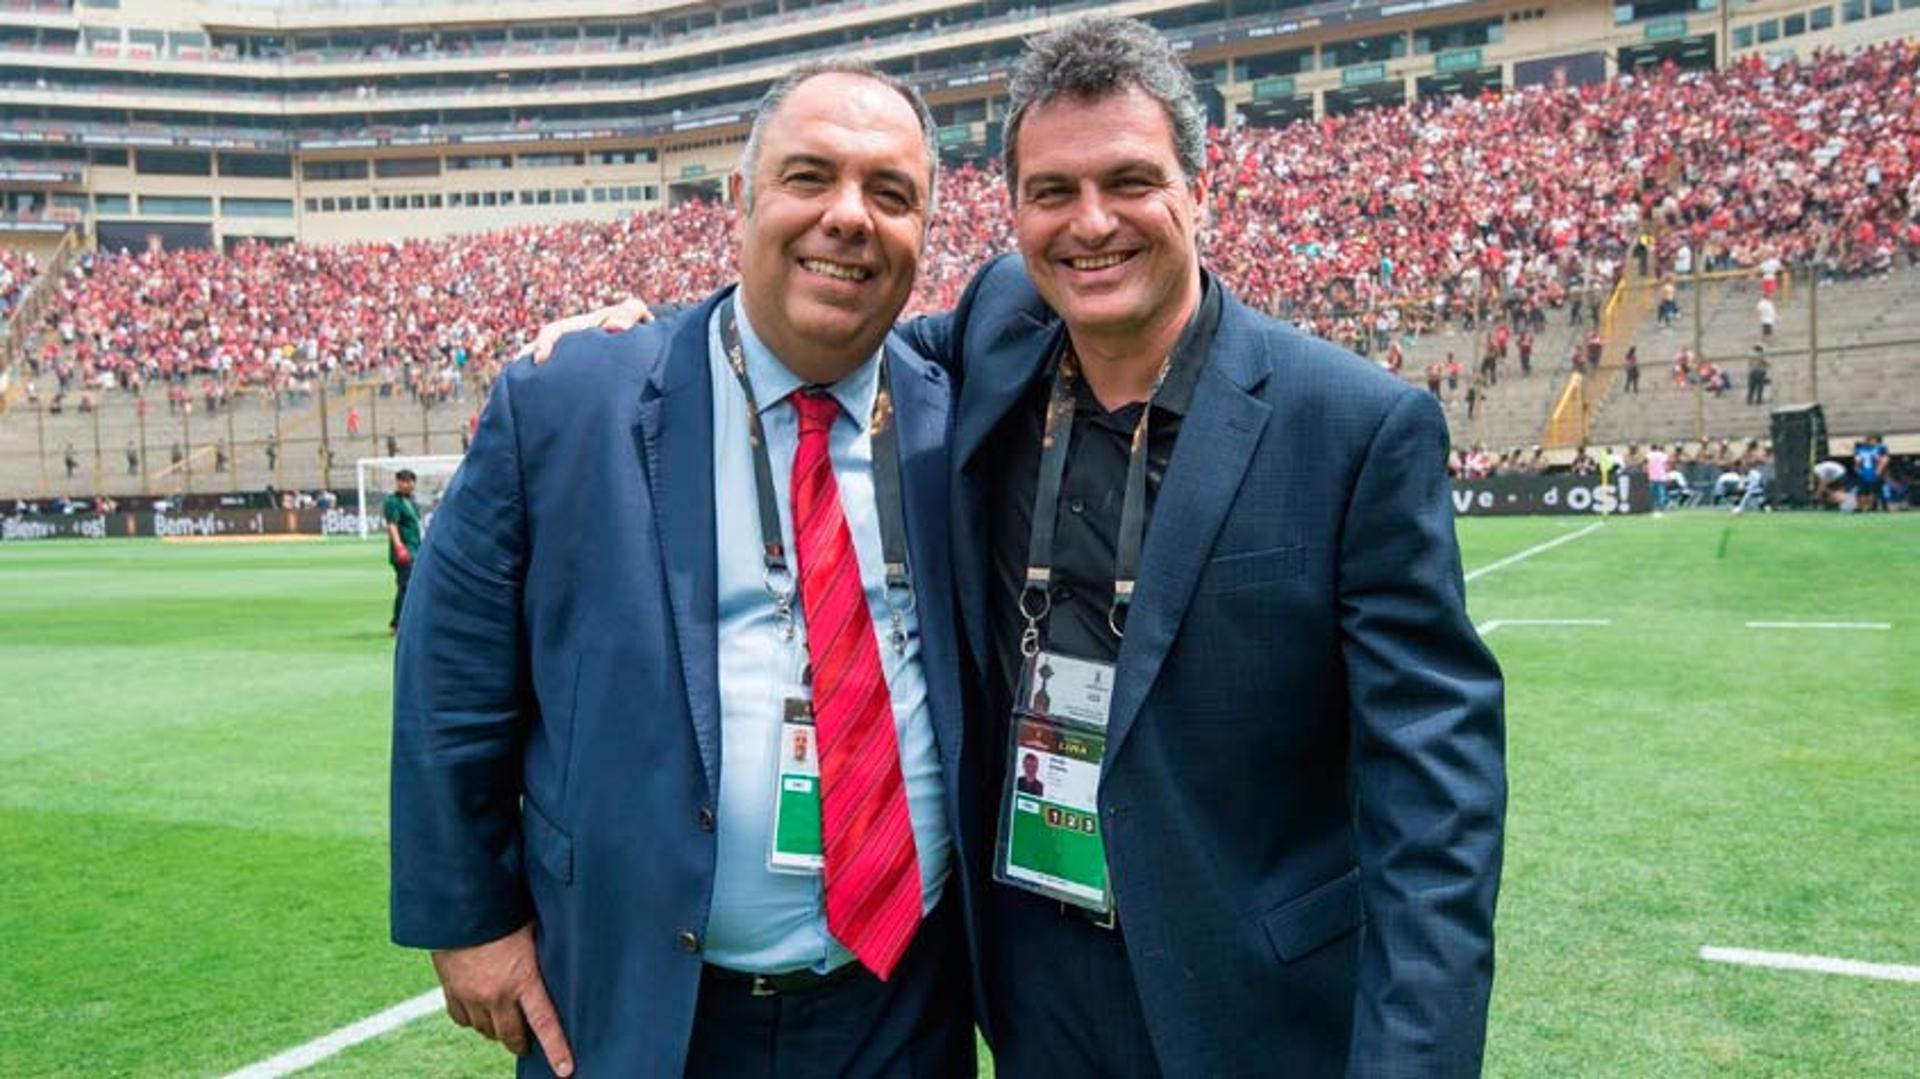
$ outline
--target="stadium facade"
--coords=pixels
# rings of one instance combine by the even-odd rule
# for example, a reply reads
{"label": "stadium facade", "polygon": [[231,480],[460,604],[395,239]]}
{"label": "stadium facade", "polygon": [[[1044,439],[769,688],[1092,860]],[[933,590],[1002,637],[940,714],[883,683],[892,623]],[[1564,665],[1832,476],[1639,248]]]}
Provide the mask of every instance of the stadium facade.
{"label": "stadium facade", "polygon": [[222,246],[248,239],[331,243],[445,235],[567,219],[610,219],[692,197],[719,197],[760,92],[787,65],[811,57],[860,54],[921,87],[935,108],[943,154],[969,158],[996,154],[1007,67],[1026,37],[1095,7],[1143,18],[1162,28],[1189,59],[1217,123],[1274,124],[1431,97],[1552,82],[1591,82],[1652,62],[1708,67],[1749,53],[1770,56],[1920,34],[1920,0],[1839,0],[1814,4],[1768,0],[1572,0],[1568,2],[1181,0],[1047,4],[942,0],[849,0],[410,2],[398,0],[3,0],[0,24],[0,243],[51,248],[67,233],[108,246]]}

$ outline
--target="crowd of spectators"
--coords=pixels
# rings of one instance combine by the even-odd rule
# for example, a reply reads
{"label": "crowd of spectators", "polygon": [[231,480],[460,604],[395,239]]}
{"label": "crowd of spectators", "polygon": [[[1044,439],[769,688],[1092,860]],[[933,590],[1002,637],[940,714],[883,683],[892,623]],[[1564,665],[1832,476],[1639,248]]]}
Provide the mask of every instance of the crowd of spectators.
{"label": "crowd of spectators", "polygon": [[[1399,340],[1441,324],[1493,326],[1488,339],[1520,350],[1522,367],[1549,310],[1595,319],[1601,293],[1631,263],[1651,279],[1703,269],[1817,261],[1830,274],[1885,272],[1901,257],[1920,262],[1920,44],[1898,43],[1771,66],[1751,57],[1718,74],[1654,70],[1583,88],[1541,88],[1211,135],[1207,261],[1243,300],[1397,366]],[[660,301],[692,300],[734,276],[731,208],[693,201],[623,220],[521,228],[447,240],[108,254],[78,259],[59,289],[32,365],[63,392],[137,391],[155,382],[216,386],[221,397],[242,386],[294,394],[324,375],[355,376],[427,400],[458,394],[464,378],[484,380],[547,320],[634,294]],[[946,169],[911,312],[947,308],[985,258],[1014,248],[1004,175],[995,163]],[[1581,340],[1597,362],[1597,333]],[[1676,380],[1708,374],[1676,366]]]}
{"label": "crowd of spectators", "polygon": [[663,299],[699,295],[731,277],[730,212],[714,204],[692,201],[658,213],[609,223],[530,227],[447,240],[332,246],[241,246],[229,255],[210,250],[100,253],[78,258],[59,288],[32,374],[54,381],[53,394],[131,391],[166,382],[170,408],[204,395],[210,407],[239,387],[254,387],[298,400],[318,378],[333,376],[378,382],[389,393],[434,400],[456,397],[467,379],[484,379],[546,320],[611,302],[631,292]]}
{"label": "crowd of spectators", "polygon": [[[1491,291],[1510,308],[1558,307],[1605,287],[1631,258],[1648,274],[1817,261],[1830,274],[1857,274],[1891,268],[1901,253],[1920,261],[1920,103],[1915,87],[1920,45],[1898,42],[1771,67],[1755,56],[1717,73],[1656,70],[1578,89],[1530,88],[1503,95],[1371,111],[1273,130],[1240,130],[1215,141],[1210,151],[1216,176],[1212,261],[1250,302],[1303,320],[1331,338],[1364,342],[1367,328],[1352,312],[1380,301],[1427,299],[1431,317],[1461,317]],[[1427,322],[1430,315],[1410,306],[1406,315]]]}

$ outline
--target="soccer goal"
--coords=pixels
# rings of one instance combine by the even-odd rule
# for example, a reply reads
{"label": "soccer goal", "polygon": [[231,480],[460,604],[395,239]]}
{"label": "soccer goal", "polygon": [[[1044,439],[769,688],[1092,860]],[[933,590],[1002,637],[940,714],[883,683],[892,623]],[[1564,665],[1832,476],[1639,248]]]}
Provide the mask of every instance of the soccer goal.
{"label": "soccer goal", "polygon": [[378,521],[381,501],[394,489],[394,477],[403,469],[412,470],[417,478],[414,499],[420,510],[423,524],[429,521],[433,510],[463,459],[461,455],[433,455],[429,456],[391,456],[363,458],[356,461],[356,477],[358,504],[359,534],[364,539],[376,530],[384,531]]}

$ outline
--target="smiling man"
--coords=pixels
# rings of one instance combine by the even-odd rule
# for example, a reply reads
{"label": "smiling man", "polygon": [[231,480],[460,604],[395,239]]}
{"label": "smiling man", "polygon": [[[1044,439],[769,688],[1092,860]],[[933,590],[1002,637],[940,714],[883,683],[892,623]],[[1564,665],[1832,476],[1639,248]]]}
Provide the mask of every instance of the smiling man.
{"label": "smiling man", "polygon": [[[1467,619],[1448,494],[1446,422],[1433,400],[1362,360],[1247,309],[1201,263],[1199,232],[1207,203],[1204,110],[1177,55],[1153,29],[1133,21],[1094,16],[1034,40],[1011,77],[1004,143],[1020,260],[1000,259],[980,271],[952,314],[911,324],[919,349],[966,372],[954,440],[957,583],[973,669],[987,687],[978,740],[998,748],[998,854],[985,914],[984,977],[997,1066],[1004,1075],[1473,1075],[1479,1070],[1492,972],[1492,930],[1504,803],[1501,674]],[[1087,769],[1090,797],[1025,795],[1016,755],[1051,746],[1050,777]],[[1061,826],[1100,839],[1090,855],[1072,856]],[[1045,676],[1046,708],[1027,690]]]}
{"label": "smiling man", "polygon": [[[1244,307],[1202,263],[1198,236],[1207,203],[1204,109],[1177,54],[1146,24],[1096,15],[1036,38],[1014,66],[1003,140],[1020,254],[981,269],[952,313],[910,323],[905,336],[963,380],[951,451],[956,580],[972,699],[968,742],[990,754],[995,880],[981,906],[982,978],[997,1073],[1019,1079],[1069,1075],[1472,1076],[1480,1070],[1490,989],[1505,797],[1502,678],[1467,617],[1448,489],[1446,424],[1436,401],[1371,364]],[[634,308],[581,320],[632,319]]]}
{"label": "smiling man", "polygon": [[972,1076],[974,1049],[967,925],[974,896],[959,852],[984,811],[961,796],[981,786],[960,773],[961,690],[948,543],[947,376],[888,335],[913,285],[934,190],[933,120],[911,90],[859,63],[806,67],[779,81],[763,99],[731,193],[741,206],[740,281],[669,322],[570,339],[545,368],[516,364],[500,379],[460,473],[442,501],[405,603],[396,670],[393,765],[393,938],[432,951],[451,1017],[521,1054],[521,1074]]}

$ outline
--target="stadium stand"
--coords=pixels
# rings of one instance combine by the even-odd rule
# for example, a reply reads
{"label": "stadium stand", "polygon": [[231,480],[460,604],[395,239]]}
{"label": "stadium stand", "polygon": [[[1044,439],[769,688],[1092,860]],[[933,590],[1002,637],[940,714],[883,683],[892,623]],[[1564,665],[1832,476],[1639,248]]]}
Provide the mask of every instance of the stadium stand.
{"label": "stadium stand", "polygon": [[[1752,327],[1756,268],[1772,259],[1821,267],[1821,394],[1837,430],[1911,427],[1909,360],[1887,341],[1913,336],[1912,316],[1898,298],[1920,253],[1920,101],[1914,88],[1920,47],[1894,42],[1771,62],[1751,53],[1720,73],[1658,65],[1610,80],[1432,100],[1269,127],[1237,123],[1212,131],[1208,259],[1242,298],[1424,383],[1435,368],[1457,444],[1511,449],[1537,443],[1575,367],[1585,367],[1597,308],[1607,308],[1606,367],[1633,345],[1645,370],[1640,395],[1626,395],[1618,379],[1593,379],[1589,437],[1596,443],[1760,433],[1766,410],[1743,405],[1743,384],[1724,396],[1672,392],[1664,375],[1675,350],[1695,341],[1740,383]],[[35,413],[0,422],[0,489],[32,489],[44,469],[59,487],[67,442],[78,447],[73,491],[124,483],[120,448],[143,442],[147,469],[163,487],[232,459],[224,484],[266,476],[264,444],[278,424],[277,470],[288,483],[319,482],[318,437],[383,453],[390,433],[403,453],[446,452],[496,367],[543,321],[635,293],[665,301],[691,299],[730,277],[731,208],[692,198],[619,219],[528,225],[442,239],[90,253],[67,267],[16,373],[15,404]],[[911,312],[948,307],[983,259],[1012,247],[1003,174],[992,158],[949,167]],[[1773,344],[1775,396],[1803,394],[1793,341],[1805,345],[1811,288],[1790,268]],[[1702,326],[1692,327],[1694,284],[1683,288],[1680,326],[1666,330],[1613,297],[1646,292],[1675,267],[1700,275]],[[453,46],[403,40],[400,52],[430,60]],[[143,437],[129,398],[143,388],[148,413]],[[1530,378],[1517,361],[1522,331],[1532,339]],[[336,474],[363,451],[334,448]],[[236,51],[235,62],[293,62]]]}

